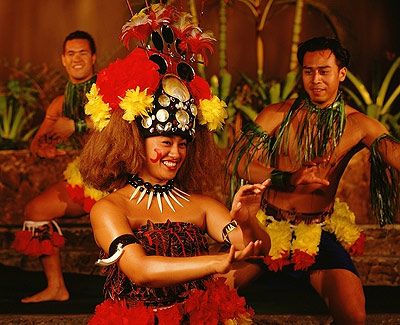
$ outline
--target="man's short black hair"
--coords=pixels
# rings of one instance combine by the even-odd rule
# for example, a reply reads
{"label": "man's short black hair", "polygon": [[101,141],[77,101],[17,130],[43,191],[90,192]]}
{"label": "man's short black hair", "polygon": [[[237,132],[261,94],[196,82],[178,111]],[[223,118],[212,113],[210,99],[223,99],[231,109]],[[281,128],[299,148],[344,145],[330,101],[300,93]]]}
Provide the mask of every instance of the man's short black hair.
{"label": "man's short black hair", "polygon": [[95,54],[96,52],[96,48],[94,40],[92,36],[88,33],[84,31],[77,30],[77,31],[72,32],[66,36],[66,37],[63,43],[63,54],[65,51],[65,46],[67,42],[68,41],[76,39],[83,39],[88,41],[92,54]]}
{"label": "man's short black hair", "polygon": [[312,52],[326,50],[331,50],[335,57],[339,68],[348,67],[350,60],[350,55],[348,50],[344,48],[338,40],[334,38],[322,37],[315,37],[299,44],[298,49],[297,56],[300,66],[303,66],[303,60],[306,52]]}

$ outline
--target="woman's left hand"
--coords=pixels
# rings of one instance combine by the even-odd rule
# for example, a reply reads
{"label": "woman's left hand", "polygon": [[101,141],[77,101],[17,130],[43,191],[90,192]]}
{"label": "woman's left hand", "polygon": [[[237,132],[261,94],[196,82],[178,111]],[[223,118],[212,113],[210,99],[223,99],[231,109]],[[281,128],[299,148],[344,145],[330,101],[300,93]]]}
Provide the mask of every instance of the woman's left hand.
{"label": "woman's left hand", "polygon": [[246,247],[238,251],[232,244],[230,250],[228,254],[218,255],[218,262],[214,263],[215,269],[215,273],[225,274],[231,270],[235,262],[239,262],[251,259],[264,258],[259,254],[262,243],[260,240],[256,240],[256,241],[248,243]]}
{"label": "woman's left hand", "polygon": [[270,185],[270,179],[268,179],[261,184],[251,184],[241,186],[237,193],[235,194],[232,205],[232,208],[230,212],[232,219],[234,219],[241,225],[247,224],[251,218],[255,217],[260,207],[262,195],[266,187]]}

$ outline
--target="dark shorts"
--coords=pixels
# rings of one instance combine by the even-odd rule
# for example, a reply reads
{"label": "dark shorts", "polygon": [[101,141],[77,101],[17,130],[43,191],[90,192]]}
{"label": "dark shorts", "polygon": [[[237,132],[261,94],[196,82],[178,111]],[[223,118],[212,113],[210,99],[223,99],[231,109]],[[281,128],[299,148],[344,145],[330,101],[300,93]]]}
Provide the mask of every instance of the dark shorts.
{"label": "dark shorts", "polygon": [[310,267],[308,271],[296,271],[293,269],[293,265],[288,265],[283,268],[283,272],[292,277],[296,278],[309,277],[310,271],[319,270],[338,269],[342,269],[349,270],[357,276],[359,275],[353,263],[349,254],[338,241],[334,235],[326,231],[322,231],[321,238],[318,255],[316,257],[316,262]]}

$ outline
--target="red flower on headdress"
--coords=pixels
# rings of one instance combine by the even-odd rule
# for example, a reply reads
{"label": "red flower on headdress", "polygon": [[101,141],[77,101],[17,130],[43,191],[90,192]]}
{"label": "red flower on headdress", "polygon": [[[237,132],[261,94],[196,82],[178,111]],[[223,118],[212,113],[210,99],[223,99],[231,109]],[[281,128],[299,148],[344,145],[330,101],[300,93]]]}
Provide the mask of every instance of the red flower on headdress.
{"label": "red flower on headdress", "polygon": [[126,57],[127,58],[117,60],[106,68],[99,72],[96,83],[99,92],[103,97],[103,101],[109,104],[112,109],[117,109],[121,100],[128,89],[135,89],[138,85],[141,91],[147,89],[147,94],[153,94],[157,87],[161,77],[157,70],[159,69],[158,65],[149,59],[147,54],[143,49],[137,48]]}
{"label": "red flower on headdress", "polygon": [[200,28],[194,28],[191,32],[187,37],[183,38],[179,46],[182,51],[187,52],[190,56],[190,53],[196,54],[200,54],[204,60],[204,64],[207,65],[208,61],[208,53],[211,54],[213,53],[213,43],[215,40],[210,34],[206,32],[201,32]]}
{"label": "red flower on headdress", "polygon": [[[156,4],[146,8],[133,16],[127,23],[123,26],[122,31],[120,38],[124,45],[129,49],[129,44],[130,40],[134,39],[138,41],[145,41],[149,38],[152,31],[157,29],[163,24],[169,24],[176,20],[178,15],[177,11],[174,7],[170,6],[164,6]],[[148,12],[146,15],[146,11]]]}
{"label": "red flower on headdress", "polygon": [[196,101],[197,105],[201,99],[211,99],[212,95],[210,87],[207,81],[201,77],[197,75],[196,75],[192,81],[188,84],[190,92]]}

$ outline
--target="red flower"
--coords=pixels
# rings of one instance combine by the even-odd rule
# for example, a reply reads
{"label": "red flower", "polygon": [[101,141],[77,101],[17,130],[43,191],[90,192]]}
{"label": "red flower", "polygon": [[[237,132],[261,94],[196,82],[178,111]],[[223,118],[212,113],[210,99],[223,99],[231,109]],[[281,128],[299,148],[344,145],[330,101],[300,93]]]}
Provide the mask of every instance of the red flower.
{"label": "red flower", "polygon": [[203,324],[205,325],[222,323],[227,320],[236,318],[243,314],[248,313],[253,316],[254,312],[250,309],[246,308],[246,303],[244,298],[238,296],[236,290],[226,285],[224,278],[219,278],[206,282],[206,291],[198,290],[193,290],[185,303],[185,312],[189,315],[191,324]]}
{"label": "red flower", "polygon": [[[182,42],[182,46],[188,48],[189,52],[201,55],[204,61],[204,63],[206,66],[208,62],[207,53],[208,51],[211,55],[213,52],[213,45],[214,39],[209,37],[204,37],[205,34],[196,33],[192,32],[190,36],[185,39],[185,41]],[[185,42],[186,41],[186,44],[184,44]]]}
{"label": "red flower", "polygon": [[118,109],[121,98],[125,97],[125,94],[128,89],[136,89],[137,85],[141,91],[147,90],[147,94],[151,95],[155,92],[161,77],[157,70],[159,69],[158,65],[149,59],[147,54],[143,49],[137,48],[123,59],[118,59],[107,67],[98,73],[96,84],[101,95],[103,95],[103,101],[109,104],[112,109]]}
{"label": "red flower", "polygon": [[300,250],[296,249],[294,252],[292,259],[294,264],[294,270],[307,270],[311,265],[315,263],[315,256],[309,254]]}
{"label": "red flower", "polygon": [[163,309],[161,309],[157,310],[158,325],[180,325],[181,323],[182,316],[182,312],[176,303],[174,306]]}
{"label": "red flower", "polygon": [[271,271],[275,271],[276,272],[280,270],[282,270],[283,267],[290,264],[291,263],[289,259],[289,254],[290,253],[287,252],[283,253],[281,258],[276,259],[272,259],[272,257],[270,256],[265,256],[264,258],[264,262],[268,267]]}
{"label": "red flower", "polygon": [[48,239],[47,239],[40,241],[40,255],[52,255],[54,254],[54,250],[52,242]]}
{"label": "red flower", "polygon": [[[129,27],[129,23],[127,23],[123,28],[121,36],[120,34],[120,39],[123,43],[126,48],[129,48],[129,43],[131,39],[134,39],[140,41],[145,41],[150,35],[152,31],[151,25],[148,23],[140,25],[134,26]],[[127,27],[125,30],[125,26]]]}
{"label": "red flower", "polygon": [[93,206],[96,202],[97,201],[90,197],[85,197],[83,201],[83,210],[88,213],[90,213],[91,210]]}
{"label": "red flower", "polygon": [[364,232],[361,232],[359,237],[355,242],[349,249],[350,254],[355,255],[363,255],[364,253],[365,244],[366,236]]}
{"label": "red flower", "polygon": [[32,232],[27,230],[21,230],[16,232],[14,241],[11,246],[14,249],[18,252],[23,253],[24,253],[29,243],[32,238]]}
{"label": "red flower", "polygon": [[29,243],[24,252],[23,253],[27,255],[36,257],[42,255],[40,244],[38,239],[36,238],[32,238]]}
{"label": "red flower", "polygon": [[73,201],[79,204],[82,204],[84,197],[84,188],[78,185],[73,185],[67,184],[66,189],[69,196]]}
{"label": "red flower", "polygon": [[127,325],[154,325],[154,311],[150,308],[146,308],[142,302],[137,305],[132,307],[127,307],[123,301],[113,301],[108,299],[96,307],[95,311],[95,315],[89,320],[88,325],[121,325],[119,324]]}
{"label": "red flower", "polygon": [[55,247],[63,247],[65,243],[65,237],[56,232],[53,232],[52,237],[52,242]]}
{"label": "red flower", "polygon": [[199,104],[199,101],[203,99],[211,99],[212,95],[210,87],[207,81],[201,77],[196,75],[192,81],[188,84],[190,92],[196,101],[197,104]]}

